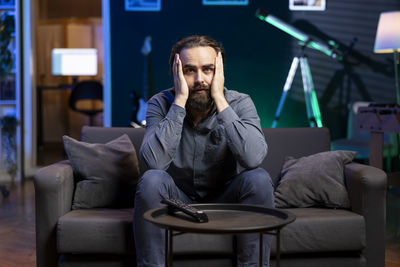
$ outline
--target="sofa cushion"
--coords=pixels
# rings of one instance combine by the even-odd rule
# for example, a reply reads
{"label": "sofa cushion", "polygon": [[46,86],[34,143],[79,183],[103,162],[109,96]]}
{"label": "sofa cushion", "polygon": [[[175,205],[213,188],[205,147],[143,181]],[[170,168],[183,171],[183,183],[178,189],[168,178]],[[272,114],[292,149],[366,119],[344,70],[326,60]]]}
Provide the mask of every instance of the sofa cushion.
{"label": "sofa cushion", "polygon": [[72,206],[73,209],[88,208],[113,207],[128,207],[133,205],[133,198],[136,183],[139,177],[139,172],[138,161],[135,149],[131,141],[128,136],[125,134],[105,144],[90,144],[85,142],[81,142],[67,136],[63,137],[64,144],[66,152],[73,168],[78,177],[84,178],[77,183]]}
{"label": "sofa cushion", "polygon": [[344,165],[351,162],[354,158],[357,152],[349,151],[327,151],[296,159],[288,156],[283,165],[281,173],[281,179],[275,192],[275,201],[276,207],[282,208],[322,206],[337,208],[349,208],[350,204],[344,178]]}
{"label": "sofa cushion", "polygon": [[59,218],[57,226],[57,249],[59,253],[108,253],[112,254],[127,253],[134,253],[132,222],[133,209],[81,209],[71,211]]}
{"label": "sofa cushion", "polygon": [[[361,251],[365,246],[365,224],[362,216],[347,210],[336,209],[298,208],[300,209],[287,209],[296,215],[296,220],[281,230],[281,250],[283,254],[342,251]],[[69,254],[73,253],[112,254],[129,254],[134,253],[132,226],[133,209],[96,209],[86,210],[82,209],[71,211],[60,218],[57,227],[57,245],[58,253],[64,253]],[[197,253],[220,254],[233,253],[232,235],[185,234],[174,237],[174,252],[181,255]],[[271,255],[276,254],[276,246],[275,237],[273,237]]]}
{"label": "sofa cushion", "polygon": [[[281,251],[283,254],[304,253],[351,251],[360,251],[364,249],[366,245],[366,237],[365,222],[363,216],[348,210],[340,209],[308,208],[298,208],[294,209],[285,209],[296,215],[296,220],[292,223],[284,227],[281,231]],[[276,253],[276,243],[273,239],[272,246],[272,254]]]}
{"label": "sofa cushion", "polygon": [[[82,209],[70,211],[59,219],[57,227],[57,247],[58,253],[64,253],[68,254],[72,253],[115,254],[135,253],[133,241],[132,221],[133,219],[133,209]],[[197,252],[216,254],[221,253],[225,254],[232,253],[233,238],[229,235],[205,235],[185,234],[174,237],[174,252],[178,254],[183,254]]]}

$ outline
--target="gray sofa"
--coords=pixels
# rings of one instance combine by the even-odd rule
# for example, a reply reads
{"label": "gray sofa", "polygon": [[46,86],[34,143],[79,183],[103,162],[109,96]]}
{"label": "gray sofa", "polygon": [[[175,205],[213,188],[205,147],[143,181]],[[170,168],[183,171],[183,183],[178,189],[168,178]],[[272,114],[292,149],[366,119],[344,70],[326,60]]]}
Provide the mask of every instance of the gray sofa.
{"label": "gray sofa", "polygon": [[[297,216],[296,221],[283,229],[281,233],[281,267],[295,266],[353,267],[357,266],[384,267],[385,250],[384,244],[386,184],[386,175],[381,169],[355,163],[345,165],[345,178],[352,209],[306,208],[292,208],[288,210]],[[72,168],[68,161],[62,161],[40,169],[35,176],[37,267],[69,266],[135,266],[135,252],[132,229],[132,209],[105,209],[71,210],[75,182]],[[297,158],[330,150],[330,136],[327,128],[279,128],[277,129],[263,129],[269,148],[269,152],[262,165],[270,174],[276,184],[285,156],[289,155]],[[231,266],[234,253],[234,237],[227,235],[204,235],[187,234],[176,236],[174,242],[174,250],[176,254],[175,266]],[[81,141],[92,143],[105,143],[127,133],[138,151],[145,129],[123,128],[83,127]],[[275,243],[274,241],[271,256],[271,265],[275,266]],[[140,162],[141,171],[145,171],[145,166]]]}

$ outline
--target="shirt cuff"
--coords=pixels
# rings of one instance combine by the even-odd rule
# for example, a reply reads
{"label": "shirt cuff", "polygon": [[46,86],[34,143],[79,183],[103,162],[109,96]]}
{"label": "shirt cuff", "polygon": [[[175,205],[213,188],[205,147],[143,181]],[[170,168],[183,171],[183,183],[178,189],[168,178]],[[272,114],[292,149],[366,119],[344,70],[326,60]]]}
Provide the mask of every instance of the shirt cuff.
{"label": "shirt cuff", "polygon": [[217,114],[217,119],[218,123],[223,125],[225,127],[229,124],[239,119],[238,115],[235,112],[232,108],[232,107],[229,106],[221,112]]}
{"label": "shirt cuff", "polygon": [[183,123],[184,119],[186,115],[186,110],[183,108],[175,104],[172,104],[166,116],[169,119],[178,122]]}

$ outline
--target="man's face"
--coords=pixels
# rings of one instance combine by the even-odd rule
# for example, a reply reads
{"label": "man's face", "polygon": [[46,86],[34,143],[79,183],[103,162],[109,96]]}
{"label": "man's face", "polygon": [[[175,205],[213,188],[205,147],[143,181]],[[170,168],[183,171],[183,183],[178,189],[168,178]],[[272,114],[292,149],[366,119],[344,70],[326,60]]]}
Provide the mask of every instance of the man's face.
{"label": "man's face", "polygon": [[182,62],[183,73],[189,89],[189,97],[186,105],[190,109],[202,112],[207,111],[213,103],[211,96],[211,85],[214,75],[215,67],[216,51],[211,47],[205,47],[183,48],[180,53],[180,58]]}

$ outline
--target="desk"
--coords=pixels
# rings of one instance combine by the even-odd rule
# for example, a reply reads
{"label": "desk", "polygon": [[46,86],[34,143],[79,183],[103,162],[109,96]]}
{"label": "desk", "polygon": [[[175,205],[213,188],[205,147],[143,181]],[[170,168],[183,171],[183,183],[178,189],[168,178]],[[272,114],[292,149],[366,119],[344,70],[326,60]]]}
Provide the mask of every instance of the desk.
{"label": "desk", "polygon": [[177,212],[175,217],[168,214],[168,207],[163,207],[150,210],[144,214],[144,219],[166,230],[165,243],[165,266],[172,267],[173,249],[173,231],[188,233],[227,234],[260,233],[260,257],[259,262],[262,267],[263,258],[263,234],[267,234],[276,235],[277,249],[276,262],[278,267],[280,263],[280,230],[285,226],[295,220],[295,215],[289,212],[282,210],[266,208],[260,206],[240,204],[193,204],[192,206],[204,211],[210,220],[205,223],[198,223],[191,220],[183,212]]}

